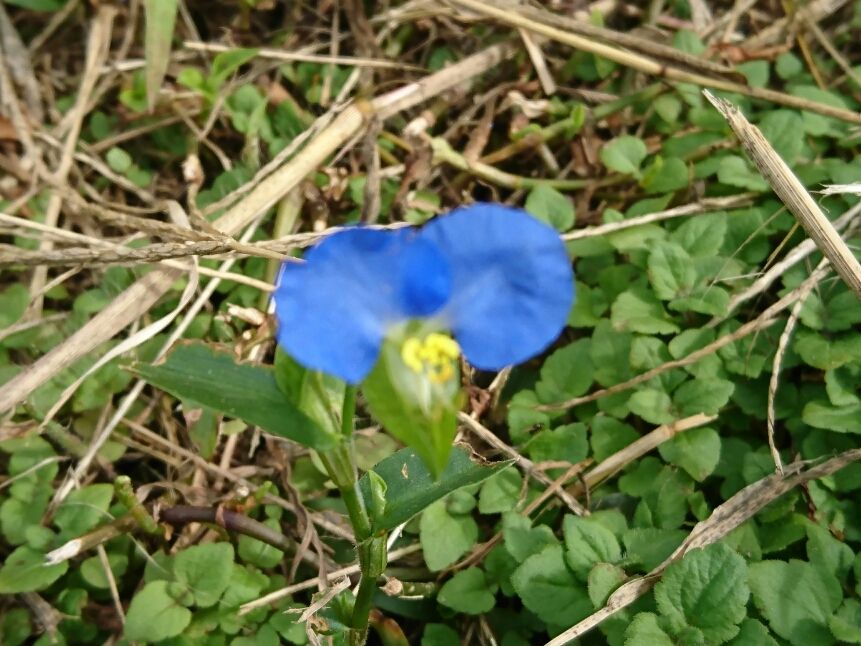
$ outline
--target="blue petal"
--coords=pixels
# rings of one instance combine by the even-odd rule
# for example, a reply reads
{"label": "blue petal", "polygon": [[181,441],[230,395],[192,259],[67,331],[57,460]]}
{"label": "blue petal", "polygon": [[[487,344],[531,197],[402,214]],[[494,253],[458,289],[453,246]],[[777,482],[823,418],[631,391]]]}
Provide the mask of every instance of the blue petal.
{"label": "blue petal", "polygon": [[450,326],[470,362],[479,369],[496,370],[508,365],[519,363],[539,353],[555,340],[565,325],[574,296],[573,272],[565,248],[556,231],[519,209],[492,204],[480,203],[457,209],[428,223],[420,234],[421,238],[433,242],[447,258],[453,280],[452,295],[440,315]]}
{"label": "blue petal", "polygon": [[444,259],[428,242],[418,239],[413,230],[388,231],[354,228],[331,235],[306,254],[304,264],[286,264],[274,297],[278,325],[277,338],[280,345],[303,366],[335,375],[350,383],[358,383],[366,376],[376,362],[385,332],[392,325],[410,318],[434,313],[448,300],[451,282]]}

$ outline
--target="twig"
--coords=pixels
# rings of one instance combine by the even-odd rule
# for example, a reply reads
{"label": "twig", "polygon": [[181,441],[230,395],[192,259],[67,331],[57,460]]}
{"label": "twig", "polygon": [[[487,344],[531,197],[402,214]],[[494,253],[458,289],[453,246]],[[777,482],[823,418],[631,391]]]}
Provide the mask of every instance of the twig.
{"label": "twig", "polygon": [[[505,443],[492,432],[475,419],[464,412],[458,412],[458,421],[466,425],[476,435],[485,442],[508,457],[514,459],[516,465],[520,468],[531,478],[547,486],[553,486],[553,480],[544,473],[536,468],[533,462]],[[588,515],[587,511],[573,496],[563,489],[556,489],[555,493],[571,511],[579,516]]]}
{"label": "twig", "polygon": [[729,102],[704,91],[705,96],[727,121],[739,139],[744,148],[774,191],[796,218],[819,248],[832,264],[837,272],[859,299],[861,299],[861,265],[814,200],[788,166],[775,151],[756,126],[752,125],[736,107]]}
{"label": "twig", "polygon": [[819,281],[830,268],[824,267],[817,270],[798,287],[773,304],[755,319],[746,323],[733,332],[717,339],[706,346],[683,357],[660,365],[628,380],[583,396],[557,403],[537,405],[535,410],[548,411],[564,410],[630,389],[672,369],[690,365],[728,345],[755,332],[771,326],[777,321],[776,316],[795,302],[809,285]]}
{"label": "twig", "polygon": [[[255,609],[280,600],[297,592],[318,586],[323,587],[328,582],[339,580],[343,577],[358,574],[360,571],[358,563],[329,573],[324,577],[317,577],[276,590],[262,597],[241,605],[238,613],[240,617]],[[418,552],[422,549],[420,544],[414,544],[389,552],[387,556],[387,562],[391,563],[405,556]]]}
{"label": "twig", "polygon": [[754,515],[769,503],[800,484],[829,475],[856,461],[861,460],[861,449],[854,449],[840,454],[815,466],[810,462],[795,463],[789,467],[785,475],[775,473],[747,486],[715,509],[707,519],[698,523],[679,547],[662,563],[645,575],[629,581],[613,592],[603,608],[576,624],[545,644],[545,646],[563,646],[589,631],[620,610],[628,606],[649,591],[669,565],[681,559],[687,552],[716,542]]}
{"label": "twig", "polygon": [[742,94],[793,108],[807,110],[856,124],[861,124],[861,114],[845,109],[835,107],[776,91],[751,87],[747,85],[706,76],[670,66],[638,54],[613,47],[593,40],[525,17],[513,11],[509,11],[480,0],[448,0],[454,4],[471,9],[515,28],[524,28],[580,50],[594,54],[644,73],[664,77],[673,81],[691,83],[709,88]]}

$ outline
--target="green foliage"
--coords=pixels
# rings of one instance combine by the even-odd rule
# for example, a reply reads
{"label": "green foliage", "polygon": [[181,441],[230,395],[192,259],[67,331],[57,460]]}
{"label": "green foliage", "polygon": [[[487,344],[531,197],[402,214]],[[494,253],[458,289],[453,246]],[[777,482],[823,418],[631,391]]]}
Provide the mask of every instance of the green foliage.
{"label": "green foliage", "polygon": [[318,449],[332,448],[337,442],[337,435],[315,423],[289,400],[279,386],[271,368],[246,364],[237,364],[228,353],[200,343],[179,344],[162,363],[154,364],[135,364],[131,369],[146,380],[178,397],[218,410],[252,424],[258,425],[270,432]]}

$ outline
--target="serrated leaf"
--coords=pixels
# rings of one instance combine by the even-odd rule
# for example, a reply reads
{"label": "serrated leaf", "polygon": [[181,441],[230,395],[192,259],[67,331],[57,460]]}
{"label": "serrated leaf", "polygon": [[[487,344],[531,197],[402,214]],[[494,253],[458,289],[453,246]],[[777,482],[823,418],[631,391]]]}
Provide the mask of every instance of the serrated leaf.
{"label": "serrated leaf", "polygon": [[807,538],[806,550],[809,562],[819,569],[829,572],[839,580],[844,580],[851,568],[855,557],[853,550],[845,543],[837,539],[827,529],[811,522],[806,528]]}
{"label": "serrated leaf", "polygon": [[681,330],[669,317],[660,302],[650,291],[642,290],[629,290],[620,294],[614,302],[611,308],[611,321],[616,331],[629,331],[644,334],[667,334],[676,333]]}
{"label": "serrated leaf", "polygon": [[184,549],[177,554],[174,560],[173,572],[176,580],[186,586],[194,597],[194,601],[197,606],[203,608],[216,604],[229,583],[233,568],[234,551],[232,545],[228,543],[208,543],[210,544],[195,545]]}
{"label": "serrated leaf", "polygon": [[669,300],[688,293],[693,287],[697,279],[696,271],[692,259],[682,246],[674,242],[664,241],[655,245],[648,259],[648,276],[656,295],[663,300]]}
{"label": "serrated leaf", "polygon": [[595,609],[599,609],[603,607],[611,594],[626,580],[627,576],[624,570],[618,566],[607,563],[597,563],[589,572],[587,579],[587,584],[588,594],[592,602]]}
{"label": "serrated leaf", "polygon": [[805,331],[799,331],[795,338],[794,347],[796,351],[807,364],[823,370],[830,370],[838,368],[848,363],[861,359],[861,335],[852,335],[831,339],[827,339],[818,333]]}
{"label": "serrated leaf", "polygon": [[623,534],[623,543],[625,547],[628,559],[633,562],[641,564],[644,571],[650,571],[665,560],[681,543],[687,537],[687,532],[681,530],[671,529],[645,528],[632,528]]}
{"label": "serrated leaf", "polygon": [[805,646],[810,644],[825,645],[832,644],[834,640],[827,626],[830,617],[840,604],[843,595],[838,580],[828,573],[819,572],[810,564],[799,560],[781,561],[768,561],[751,564],[749,568],[749,582],[755,604],[767,620],[772,631],[796,646]]}
{"label": "serrated leaf", "polygon": [[490,611],[495,606],[495,597],[482,570],[476,567],[472,567],[458,572],[440,588],[437,598],[440,604],[462,613],[474,615],[482,614]]}
{"label": "serrated leaf", "polygon": [[696,379],[683,383],[673,394],[673,404],[681,418],[699,413],[712,414],[718,413],[722,407],[726,405],[734,389],[734,383],[725,379]]}
{"label": "serrated leaf", "polygon": [[474,546],[478,536],[478,526],[470,515],[461,515],[455,516],[450,513],[443,501],[437,501],[425,509],[421,517],[420,526],[420,537],[425,561],[431,571],[438,571],[454,563],[469,550]]}
{"label": "serrated leaf", "polygon": [[769,189],[769,185],[759,174],[754,171],[742,157],[731,155],[721,159],[718,170],[718,179],[721,183],[755,192],[765,192]]}
{"label": "serrated leaf", "polygon": [[632,412],[648,422],[658,425],[672,422],[675,418],[672,407],[672,401],[669,395],[662,391],[652,388],[644,388],[634,393],[628,401],[628,406]]}
{"label": "serrated leaf", "polygon": [[513,510],[519,499],[522,485],[522,478],[519,471],[515,469],[507,469],[485,481],[480,490],[478,505],[479,512],[483,514],[492,514]]}
{"label": "serrated leaf", "polygon": [[758,124],[759,129],[775,150],[789,165],[793,165],[801,152],[804,144],[804,138],[798,135],[804,130],[802,116],[797,112],[786,109],[779,109],[766,112]]}
{"label": "serrated leaf", "polygon": [[666,461],[682,468],[696,481],[701,482],[713,472],[720,460],[721,442],[719,434],[713,429],[701,426],[676,435],[668,441],[663,443],[658,447],[661,455]]}
{"label": "serrated leaf", "polygon": [[[412,449],[403,449],[379,463],[373,469],[386,485],[386,504],[382,515],[371,517],[373,531],[378,532],[390,530],[407,521],[434,502],[460,488],[480,483],[511,465],[511,461],[488,464],[480,464],[472,460],[470,451],[457,444],[452,450],[446,467],[438,478],[434,478],[423,462]],[[367,474],[360,479],[359,486],[366,501],[371,499],[371,489]]]}
{"label": "serrated leaf", "polygon": [[675,646],[676,642],[663,629],[660,625],[658,620],[658,616],[653,613],[645,612],[637,613],[625,630],[625,646]]}
{"label": "serrated leaf", "polygon": [[561,546],[549,546],[542,551],[527,558],[512,575],[513,586],[526,607],[547,623],[553,626],[566,627],[572,625],[592,612],[593,607],[585,588],[566,567]]}
{"label": "serrated leaf", "polygon": [[524,206],[525,210],[544,222],[561,232],[568,231],[575,223],[575,210],[571,200],[554,188],[540,183],[528,193]]}
{"label": "serrated leaf", "polygon": [[771,636],[767,628],[760,622],[754,619],[748,618],[741,623],[739,632],[733,640],[729,642],[729,646],[779,646],[778,642]]}
{"label": "serrated leaf", "polygon": [[593,566],[598,563],[616,563],[621,557],[621,549],[614,534],[602,525],[587,518],[581,518],[571,515],[566,515],[563,522],[563,532],[565,541],[567,562],[576,575],[585,580]]}
{"label": "serrated leaf", "polygon": [[831,406],[828,402],[812,401],[806,404],[802,411],[802,421],[811,426],[837,432],[861,434],[861,403],[847,406]]}
{"label": "serrated leaf", "polygon": [[861,604],[858,600],[849,598],[845,600],[838,610],[828,621],[829,628],[834,636],[843,643],[857,644],[861,644]]}
{"label": "serrated leaf", "polygon": [[510,512],[503,515],[503,537],[506,550],[519,562],[524,562],[528,557],[543,551],[547,546],[558,545],[558,540],[549,526],[541,524],[533,527],[530,519],[514,512]]}
{"label": "serrated leaf", "polygon": [[654,590],[656,603],[663,616],[667,617],[676,631],[690,626],[702,632],[708,643],[722,643],[737,635],[739,624],[746,614],[746,606],[750,593],[747,581],[747,571],[744,559],[726,545],[716,543],[703,548],[689,551],[682,559],[669,565]]}
{"label": "serrated leaf", "polygon": [[191,611],[179,604],[169,593],[167,581],[155,581],[148,584],[133,597],[127,613],[124,631],[124,635],[128,640],[146,642],[157,642],[180,634],[190,623],[192,615]]}
{"label": "serrated leaf", "polygon": [[723,212],[701,214],[687,219],[670,236],[670,240],[680,245],[684,248],[691,257],[708,257],[717,255],[723,245],[727,229],[727,215]]}
{"label": "serrated leaf", "polygon": [[154,364],[134,364],[130,369],[149,382],[179,398],[207,406],[261,427],[268,432],[290,439],[317,450],[325,450],[335,447],[340,438],[324,430],[298,409],[278,387],[272,368],[236,362],[230,354],[202,343],[181,343],[161,362]]}
{"label": "serrated leaf", "polygon": [[674,157],[664,158],[658,155],[644,172],[640,184],[648,194],[671,193],[686,188],[689,182],[690,172],[686,163],[681,159]]}
{"label": "serrated leaf", "polygon": [[619,173],[638,176],[640,167],[647,154],[647,148],[642,139],[628,135],[623,135],[610,141],[601,149],[600,156],[602,163],[609,169]]}
{"label": "serrated leaf", "polygon": [[588,391],[593,382],[593,374],[591,358],[591,339],[581,339],[554,351],[545,361],[540,372],[541,378],[534,388],[540,400],[547,403],[561,401],[582,395]]}

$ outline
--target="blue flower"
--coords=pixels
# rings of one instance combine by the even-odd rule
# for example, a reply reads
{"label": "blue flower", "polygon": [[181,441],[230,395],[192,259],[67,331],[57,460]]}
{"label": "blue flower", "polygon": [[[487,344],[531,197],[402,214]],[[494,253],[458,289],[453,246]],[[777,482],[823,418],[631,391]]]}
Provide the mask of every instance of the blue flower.
{"label": "blue flower", "polygon": [[[400,338],[404,344],[406,364],[428,361],[431,368],[450,355],[453,344],[443,342],[440,332],[450,331],[471,364],[480,369],[495,370],[524,361],[545,349],[563,329],[574,297],[573,276],[570,260],[556,231],[520,209],[483,203],[459,208],[430,222],[420,229],[383,230],[355,227],[329,236],[305,255],[305,262],[286,264],[274,295],[279,345],[303,366],[338,376],[351,384],[361,382],[376,362],[385,338]],[[418,336],[427,343],[411,341]]]}

